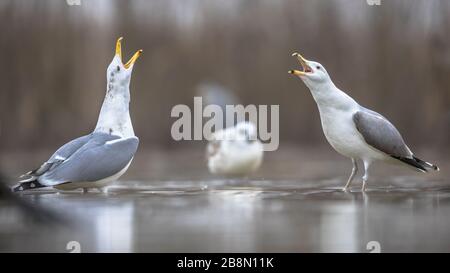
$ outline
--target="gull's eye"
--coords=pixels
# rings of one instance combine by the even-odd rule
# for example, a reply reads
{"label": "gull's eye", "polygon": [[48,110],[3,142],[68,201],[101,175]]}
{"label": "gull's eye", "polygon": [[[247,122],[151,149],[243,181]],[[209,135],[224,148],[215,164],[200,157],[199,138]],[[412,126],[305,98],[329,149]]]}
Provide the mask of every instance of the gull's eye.
{"label": "gull's eye", "polygon": [[316,67],[319,71],[321,68],[320,66],[316,66]]}

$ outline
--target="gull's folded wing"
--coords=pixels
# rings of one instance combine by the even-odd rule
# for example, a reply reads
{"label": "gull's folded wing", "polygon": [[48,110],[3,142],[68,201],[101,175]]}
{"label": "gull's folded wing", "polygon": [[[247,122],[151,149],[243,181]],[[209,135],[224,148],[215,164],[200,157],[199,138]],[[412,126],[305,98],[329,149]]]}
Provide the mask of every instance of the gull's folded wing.
{"label": "gull's folded wing", "polygon": [[432,170],[438,171],[439,169],[436,165],[422,160],[416,157],[407,146],[399,132],[386,118],[375,112],[361,107],[361,110],[357,112],[353,115],[353,120],[356,127],[366,142],[366,143],[384,153],[404,163],[413,167],[418,171],[425,172]]}
{"label": "gull's folded wing", "polygon": [[367,144],[390,156],[405,158],[412,158],[413,154],[412,153],[405,143],[402,137],[396,128],[385,118],[376,112],[362,108],[361,110],[356,112],[353,116],[353,120],[356,127],[359,132],[363,137]]}
{"label": "gull's folded wing", "polygon": [[92,138],[92,134],[88,134],[90,135],[83,136],[73,140],[67,143],[61,147],[51,156],[49,160],[48,160],[37,169],[29,172],[22,176],[26,176],[37,177],[42,175],[50,169],[56,167],[60,163],[67,159]]}
{"label": "gull's folded wing", "polygon": [[95,133],[89,140],[67,159],[62,162],[55,167],[49,170],[39,177],[39,182],[44,185],[51,186],[69,182],[84,182],[97,181],[111,176],[117,173],[127,166],[130,161],[133,157],[137,149],[139,142],[138,138],[134,137],[123,139],[109,134]]}

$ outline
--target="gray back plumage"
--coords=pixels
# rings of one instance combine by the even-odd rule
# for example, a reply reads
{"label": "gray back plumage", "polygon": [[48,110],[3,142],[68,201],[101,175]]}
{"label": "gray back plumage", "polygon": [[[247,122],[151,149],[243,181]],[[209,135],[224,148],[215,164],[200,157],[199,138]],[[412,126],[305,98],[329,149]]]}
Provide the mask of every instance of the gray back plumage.
{"label": "gray back plumage", "polygon": [[58,149],[51,157],[47,162],[51,162],[58,161],[62,158],[67,158],[69,157],[81,147],[87,143],[93,136],[92,132],[91,134],[77,138],[67,143]]}
{"label": "gray back plumage", "polygon": [[55,160],[64,155],[68,155],[66,159],[55,162],[42,175],[37,178],[39,182],[47,186],[52,186],[68,182],[84,182],[97,181],[111,176],[117,173],[127,166],[133,157],[137,149],[139,142],[138,138],[134,137],[123,139],[117,136],[101,133],[94,133],[84,138],[70,142],[59,149],[54,158]]}
{"label": "gray back plumage", "polygon": [[397,157],[412,158],[412,153],[405,143],[402,137],[396,128],[385,118],[381,115],[375,112],[365,108],[360,108],[362,109],[353,115],[353,120],[358,131],[363,137],[367,144],[391,156]]}
{"label": "gray back plumage", "polygon": [[40,167],[25,174],[20,177],[37,177],[42,175],[50,169],[55,167],[69,157],[81,147],[87,143],[92,137],[92,134],[88,134],[90,135],[83,136],[73,140],[67,143],[58,149],[50,158],[50,159],[43,163]]}

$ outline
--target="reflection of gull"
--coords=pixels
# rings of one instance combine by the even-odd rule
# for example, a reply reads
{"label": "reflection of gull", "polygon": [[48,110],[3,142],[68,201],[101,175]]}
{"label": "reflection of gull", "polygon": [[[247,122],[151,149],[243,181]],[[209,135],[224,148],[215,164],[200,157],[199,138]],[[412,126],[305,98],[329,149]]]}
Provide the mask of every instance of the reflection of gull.
{"label": "reflection of gull", "polygon": [[[51,244],[56,240],[76,241],[80,243],[82,252],[132,252],[134,249],[134,233],[136,230],[134,224],[138,222],[135,218],[135,203],[125,198],[111,202],[107,201],[105,196],[96,196],[76,195],[70,193],[33,195],[27,195],[33,197],[34,205],[54,211],[68,219],[67,226],[55,226],[50,230],[31,230],[36,234],[42,234],[42,238],[47,238],[46,242],[41,244],[44,246]],[[50,238],[47,233],[47,232],[51,232]],[[146,215],[150,212],[146,210]]]}
{"label": "reflection of gull", "polygon": [[28,202],[22,199],[18,196],[13,194],[10,189],[6,186],[6,182],[8,179],[0,172],[0,223],[4,223],[5,217],[7,218],[10,211],[15,219],[21,219],[20,215],[13,209],[19,209],[26,217],[37,221],[43,223],[52,223],[61,222],[61,219],[56,214],[41,207],[40,205]]}
{"label": "reflection of gull", "polygon": [[358,218],[356,216],[357,212],[356,205],[349,202],[344,204],[335,203],[324,207],[325,212],[320,215],[320,225],[316,231],[320,233],[320,252],[358,252],[357,231]]}
{"label": "reflection of gull", "polygon": [[207,148],[208,166],[211,173],[217,174],[234,175],[245,175],[257,170],[261,164],[263,157],[263,148],[262,144],[257,138],[257,129],[252,123],[246,122],[239,122],[236,126],[215,132],[212,137],[214,139],[209,142]]}
{"label": "reflection of gull", "polygon": [[58,149],[52,157],[39,168],[26,174],[27,178],[23,180],[12,190],[21,191],[29,189],[50,186],[60,189],[93,188],[100,188],[117,179],[127,170],[137,149],[139,141],[134,133],[129,112],[129,106],[130,96],[129,87],[132,70],[135,62],[140,55],[142,51],[138,50],[126,64],[122,63],[121,38],[116,42],[116,53],[107,70],[107,90],[94,133],[75,139]]}
{"label": "reflection of gull", "polygon": [[96,240],[96,245],[97,249],[96,252],[133,252],[133,227],[134,207],[133,203],[129,202],[120,206],[113,206],[103,207],[96,209],[95,222],[96,234],[95,232]]}
{"label": "reflection of gull", "polygon": [[323,66],[316,62],[306,60],[299,53],[293,53],[298,59],[302,67],[302,71],[294,70],[288,72],[300,77],[310,90],[312,95],[318,106],[324,133],[331,146],[337,151],[343,155],[351,158],[353,163],[353,169],[344,190],[348,189],[357,170],[357,159],[363,160],[365,172],[363,179],[363,184],[362,189],[364,192],[368,176],[368,168],[372,161],[379,160],[395,163],[403,163],[419,171],[426,172],[430,170],[438,170],[438,167],[430,163],[423,161],[415,156],[404,142],[403,138],[397,130],[386,118],[375,112],[361,106],[352,98],[336,87]]}

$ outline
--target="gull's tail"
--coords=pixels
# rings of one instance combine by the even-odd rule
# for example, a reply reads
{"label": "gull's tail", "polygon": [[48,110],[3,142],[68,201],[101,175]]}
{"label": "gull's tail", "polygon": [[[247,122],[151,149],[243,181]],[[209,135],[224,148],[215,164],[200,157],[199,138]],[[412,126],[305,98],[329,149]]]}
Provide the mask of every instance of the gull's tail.
{"label": "gull's tail", "polygon": [[46,186],[41,184],[37,179],[37,177],[31,177],[31,178],[20,181],[20,182],[12,187],[12,191],[15,192],[25,191],[26,190],[39,188],[46,187]]}
{"label": "gull's tail", "polygon": [[424,172],[433,171],[438,171],[440,170],[439,167],[433,164],[422,160],[414,156],[412,158],[394,157],[395,158],[415,168],[420,171]]}

